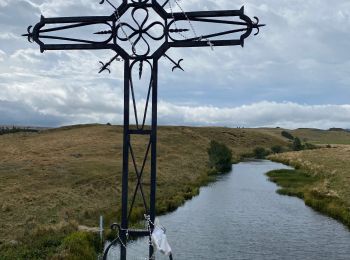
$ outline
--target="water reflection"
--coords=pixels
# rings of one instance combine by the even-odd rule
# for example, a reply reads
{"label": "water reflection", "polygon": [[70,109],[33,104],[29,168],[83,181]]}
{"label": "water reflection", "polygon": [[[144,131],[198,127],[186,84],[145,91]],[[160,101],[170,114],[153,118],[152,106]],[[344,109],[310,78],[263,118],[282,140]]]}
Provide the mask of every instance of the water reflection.
{"label": "water reflection", "polygon": [[[288,168],[284,165],[266,161],[251,161],[234,165],[233,171],[229,174],[219,177],[218,181],[207,187],[202,188],[200,194],[173,213],[160,218],[162,224],[166,226],[168,239],[173,249],[174,259],[186,260],[241,259],[267,259],[271,260],[278,259],[305,260],[309,259],[340,260],[350,259],[350,232],[342,225],[334,220],[319,214],[306,206],[301,199],[276,195],[276,185],[268,181],[264,173],[275,169]],[[140,259],[144,260],[147,256],[147,240],[140,240],[128,246],[128,259]],[[163,256],[157,255],[157,259],[169,259]],[[119,259],[115,257],[109,259]]]}

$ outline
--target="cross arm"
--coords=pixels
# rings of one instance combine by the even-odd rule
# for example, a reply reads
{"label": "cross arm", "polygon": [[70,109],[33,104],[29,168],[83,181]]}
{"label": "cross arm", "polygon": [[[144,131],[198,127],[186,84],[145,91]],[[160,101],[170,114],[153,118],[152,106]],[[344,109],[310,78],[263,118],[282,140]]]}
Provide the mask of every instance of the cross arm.
{"label": "cross arm", "polygon": [[191,19],[201,17],[220,17],[237,16],[244,15],[244,7],[243,7],[239,10],[225,10],[211,11],[207,11],[187,12],[174,12],[173,14],[169,14],[168,13],[167,18],[174,18],[180,20],[184,20],[188,18]]}
{"label": "cross arm", "polygon": [[[29,33],[21,35],[27,37],[30,42],[36,42],[40,47],[41,52],[48,50],[82,50],[105,49],[111,49],[123,54],[123,50],[118,46],[113,43],[113,37],[112,32],[115,25],[116,16],[113,15],[109,16],[95,16],[73,17],[66,17],[46,18],[41,16],[40,22],[34,26],[29,26],[27,30]],[[106,27],[106,31],[96,33],[94,34],[107,35],[105,40],[89,40],[68,36],[64,36],[52,35],[52,33],[58,34],[73,29],[86,28],[95,25],[102,25]]]}
{"label": "cross arm", "polygon": [[244,42],[241,40],[227,40],[207,41],[187,41],[186,40],[182,41],[169,43],[169,47],[193,47],[199,47],[218,46],[230,46],[241,45],[243,48]]}
{"label": "cross arm", "polygon": [[[184,39],[177,39],[170,34],[169,37],[171,40],[169,43],[171,47],[196,47],[219,46],[226,46],[239,45],[244,46],[244,40],[249,37],[254,28],[258,31],[255,35],[259,34],[260,27],[265,26],[264,24],[259,24],[259,20],[256,16],[254,21],[244,13],[244,6],[240,10],[205,11],[191,12],[169,13],[167,15],[169,32],[178,32],[189,31],[189,29],[180,28],[177,24],[179,22],[189,22],[189,26],[192,27],[192,22],[196,22],[205,25],[211,24],[222,25],[228,25],[233,27],[232,29],[201,35],[195,35],[195,37]],[[229,36],[237,35],[237,33],[242,33],[238,38],[230,39],[218,39],[222,36],[228,37]]]}

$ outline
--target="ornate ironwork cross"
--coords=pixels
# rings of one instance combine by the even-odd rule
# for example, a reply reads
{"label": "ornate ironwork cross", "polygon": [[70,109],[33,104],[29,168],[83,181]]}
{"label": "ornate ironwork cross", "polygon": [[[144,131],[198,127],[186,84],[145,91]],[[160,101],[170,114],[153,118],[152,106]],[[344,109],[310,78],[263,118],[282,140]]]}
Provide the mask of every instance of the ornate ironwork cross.
{"label": "ornate ironwork cross", "polygon": [[[178,2],[180,0],[174,0],[173,5],[179,6],[182,12],[174,12],[171,0],[125,0],[117,7],[109,0],[102,0],[100,4],[109,4],[115,11],[109,16],[95,16],[46,18],[42,16],[40,22],[33,27],[28,27],[28,33],[23,35],[27,37],[29,41],[39,44],[41,52],[49,50],[99,50],[106,49],[115,51],[115,56],[106,63],[100,62],[102,66],[99,72],[110,71],[110,65],[116,60],[124,59],[124,123],[123,146],[122,203],[121,225],[115,225],[120,231],[121,249],[121,259],[126,260],[126,253],[127,235],[138,236],[150,236],[156,215],[157,123],[158,71],[158,60],[164,57],[174,64],[173,70],[177,68],[183,70],[180,64],[182,59],[177,62],[165,53],[171,48],[188,47],[203,47],[243,45],[246,38],[256,29],[258,34],[261,25],[256,17],[254,23],[244,12],[243,7],[239,10],[184,12]],[[138,75],[141,79],[146,66],[150,69],[151,74],[145,99],[146,103],[141,117],[139,117],[135,94],[133,71],[136,65],[138,71]],[[130,230],[129,225],[129,219],[135,204],[136,196],[140,192],[145,213],[149,218],[151,224],[148,230]],[[133,141],[132,136],[142,135],[147,137],[147,148],[141,164],[138,166],[133,147]],[[130,158],[135,171],[137,181],[136,188],[129,195],[129,166]],[[150,156],[150,166],[149,193],[144,192],[144,172]],[[88,39],[73,38],[64,34],[70,30],[74,35],[83,33],[83,29],[97,30],[90,34]],[[151,108],[151,125],[146,124],[150,104]],[[205,29],[204,33],[200,34],[195,30],[198,26]],[[149,254],[151,259],[153,255],[153,248],[150,244]],[[135,116],[135,122],[130,122],[131,113]],[[220,25],[220,32],[216,30]],[[226,27],[225,31],[221,27]],[[149,195],[149,200],[145,199]]]}

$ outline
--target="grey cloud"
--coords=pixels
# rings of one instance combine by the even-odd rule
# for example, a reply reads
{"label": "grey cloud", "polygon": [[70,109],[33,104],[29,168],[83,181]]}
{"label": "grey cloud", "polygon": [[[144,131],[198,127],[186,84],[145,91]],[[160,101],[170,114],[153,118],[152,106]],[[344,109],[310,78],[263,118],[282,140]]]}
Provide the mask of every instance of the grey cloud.
{"label": "grey cloud", "polygon": [[0,61],[4,61],[4,60],[6,57],[6,53],[4,51],[0,50]]}
{"label": "grey cloud", "polygon": [[[36,18],[38,17],[40,13],[40,9],[36,6],[31,3],[32,2],[21,0],[16,0],[18,1],[14,1],[8,2],[8,4],[2,7],[0,10],[1,32],[9,28],[14,28],[14,26],[24,25],[25,24],[29,23],[32,19],[31,17],[35,16]],[[24,28],[26,28],[25,25]]]}
{"label": "grey cloud", "polygon": [[33,126],[58,126],[62,124],[66,119],[55,116],[50,115],[46,115],[37,111],[31,107],[21,102],[13,102],[2,100],[0,100],[0,125],[9,125],[14,124],[12,125]]}
{"label": "grey cloud", "polygon": [[262,126],[293,128],[302,127],[308,127],[326,129],[336,126],[340,127],[349,128],[350,109],[350,105],[320,105],[314,106],[304,105],[288,102],[279,103],[263,101],[258,103],[231,108],[222,108],[210,106],[201,106],[197,107],[173,105],[162,101],[159,107],[160,111],[160,121],[170,124],[177,122],[174,124],[184,124],[208,126],[223,125],[221,126],[235,127],[239,126],[248,127],[264,127]]}
{"label": "grey cloud", "polygon": [[[304,126],[313,123],[318,126],[327,125],[343,125],[350,120],[349,114],[344,112],[343,104],[349,104],[350,88],[350,53],[348,47],[350,36],[347,31],[350,25],[350,3],[346,0],[338,0],[330,4],[321,0],[302,1],[278,0],[263,1],[259,0],[244,1],[218,0],[192,0],[181,2],[185,10],[237,9],[244,4],[248,15],[260,17],[262,22],[268,24],[258,36],[248,38],[244,49],[237,47],[206,49],[182,49],[172,50],[168,53],[175,59],[186,58],[182,64],[187,72],[170,73],[171,65],[165,58],[161,62],[159,80],[159,95],[163,102],[160,118],[163,123],[223,125],[231,123],[255,126],[281,124],[293,126]],[[0,56],[0,99],[24,104],[41,113],[56,116],[65,123],[74,122],[115,120],[121,123],[123,67],[121,63],[113,64],[112,74],[97,75],[99,60],[107,61],[114,53],[104,51],[96,52],[85,51],[79,52],[47,52],[41,55],[36,45],[29,45],[25,39],[17,36],[24,32],[27,26],[38,21],[38,17],[42,12],[45,16],[103,15],[109,14],[113,11],[108,5],[100,6],[97,1],[83,0],[76,1],[32,0],[6,1],[0,0]],[[304,116],[294,120],[289,114],[273,113],[271,104],[282,104],[281,107],[296,110],[298,104],[304,104],[296,113],[307,113],[309,117]],[[328,109],[332,114],[339,106],[344,116],[341,121],[337,116],[327,119],[323,117]],[[252,110],[242,110],[245,104],[253,104],[263,111],[266,105],[266,114],[262,116]],[[232,111],[244,111],[250,118],[241,117]],[[191,116],[190,111],[198,111],[198,116]],[[140,85],[139,90],[143,95],[145,90]],[[311,108],[318,105],[317,114]],[[179,10],[173,2],[174,9]]]}

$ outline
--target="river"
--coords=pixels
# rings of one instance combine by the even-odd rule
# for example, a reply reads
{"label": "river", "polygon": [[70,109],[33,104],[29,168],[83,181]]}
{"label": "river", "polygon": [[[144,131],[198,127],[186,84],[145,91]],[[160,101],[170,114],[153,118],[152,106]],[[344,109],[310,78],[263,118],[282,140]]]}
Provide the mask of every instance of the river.
{"label": "river", "polygon": [[[338,222],[328,217],[321,215],[305,205],[303,201],[297,198],[278,195],[275,191],[278,187],[273,183],[269,182],[265,174],[269,170],[288,168],[284,165],[267,161],[246,161],[233,166],[233,170],[228,174],[218,177],[217,181],[206,187],[201,188],[200,195],[187,202],[173,213],[160,217],[160,223],[166,227],[168,240],[173,250],[174,259],[185,260],[222,260],[265,259],[272,260],[276,259],[293,260],[350,260],[350,233],[348,229]],[[139,240],[128,245],[128,260],[145,259],[147,250],[147,240]],[[117,249],[110,256],[109,259],[119,259]],[[156,259],[169,259],[157,254]]]}

